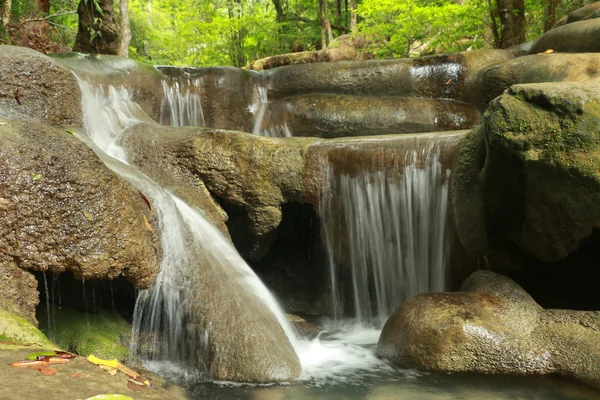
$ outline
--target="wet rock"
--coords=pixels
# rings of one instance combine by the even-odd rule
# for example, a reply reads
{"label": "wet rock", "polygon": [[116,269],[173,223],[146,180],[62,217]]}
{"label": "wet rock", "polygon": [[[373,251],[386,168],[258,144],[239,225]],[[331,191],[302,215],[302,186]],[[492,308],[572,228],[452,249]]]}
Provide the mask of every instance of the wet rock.
{"label": "wet rock", "polygon": [[70,126],[80,126],[82,121],[81,96],[77,81],[71,72],[51,58],[28,48],[2,45],[0,49],[0,115],[17,119],[29,120],[33,118],[45,121],[55,125]]}
{"label": "wet rock", "polygon": [[473,107],[465,103],[449,100],[401,98],[368,98],[330,95],[315,95],[311,96],[297,96],[283,100],[271,105],[269,111],[270,127],[285,126],[296,136],[315,136],[325,138],[348,136],[360,136],[443,131],[470,128],[479,121],[479,114]]}
{"label": "wet rock", "polygon": [[145,227],[144,215],[152,223],[154,218],[140,194],[106,168],[96,155],[80,141],[66,131],[31,122],[24,123],[2,119],[0,127],[0,185],[3,189],[0,198],[0,257],[26,270],[62,272],[69,270],[79,279],[112,279],[123,274],[137,289],[150,286],[157,272],[157,250],[153,240],[158,239]]}
{"label": "wet rock", "polygon": [[600,226],[600,210],[597,206],[600,196],[598,145],[600,130],[600,86],[592,83],[554,83],[542,84],[516,85],[492,102],[486,111],[484,126],[467,137],[457,160],[452,193],[456,226],[462,241],[468,251],[474,254],[487,255],[491,249],[511,248],[544,261],[559,261],[580,246],[581,241],[592,234],[593,229]]}
{"label": "wet rock", "polygon": [[577,54],[551,53],[553,54],[537,54],[520,57],[482,69],[470,87],[470,102],[483,112],[492,100],[500,95],[514,84],[552,82],[591,81],[600,82],[600,54],[589,53]]}
{"label": "wet rock", "polygon": [[[128,148],[135,149],[139,157],[133,157],[132,162],[146,170],[156,171],[162,169],[171,175],[178,176],[189,181],[201,181],[213,196],[235,205],[243,207],[247,211],[250,233],[259,241],[275,229],[281,221],[281,204],[300,199],[304,161],[304,154],[309,144],[316,140],[307,138],[271,139],[239,132],[218,131],[192,127],[172,128],[150,124],[136,126],[130,129],[123,142]],[[207,206],[209,216],[213,214]]]}
{"label": "wet rock", "polygon": [[534,54],[544,52],[551,49],[557,52],[577,53],[596,52],[600,52],[600,19],[594,18],[571,23],[552,29],[545,33],[538,39],[534,43],[529,54]]}
{"label": "wet rock", "polygon": [[35,308],[39,302],[37,287],[37,281],[31,273],[20,268],[6,256],[0,255],[0,308],[22,317],[32,324],[37,325],[36,314]]}
{"label": "wet rock", "polygon": [[491,373],[524,375],[556,373],[581,380],[596,387],[600,387],[600,331],[598,327],[598,313],[563,310],[544,310],[512,280],[489,271],[478,271],[465,281],[461,292],[447,293],[424,293],[409,298],[393,313],[384,326],[377,349],[377,353],[399,365],[430,371]]}

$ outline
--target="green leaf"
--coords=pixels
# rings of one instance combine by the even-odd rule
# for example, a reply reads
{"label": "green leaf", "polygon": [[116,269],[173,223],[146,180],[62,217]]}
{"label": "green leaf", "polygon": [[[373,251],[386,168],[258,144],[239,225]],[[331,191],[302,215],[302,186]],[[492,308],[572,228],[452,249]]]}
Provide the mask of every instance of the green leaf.
{"label": "green leaf", "polygon": [[41,179],[43,175],[42,174],[38,174],[34,176],[33,179],[34,182],[40,179],[40,177]]}
{"label": "green leaf", "polygon": [[75,135],[75,133],[71,130],[67,130],[65,131],[71,135]]}
{"label": "green leaf", "polygon": [[27,360],[37,360],[35,359],[39,356],[47,356],[51,357],[56,356],[56,352],[54,351],[42,351],[40,352],[35,352],[28,355],[26,357]]}

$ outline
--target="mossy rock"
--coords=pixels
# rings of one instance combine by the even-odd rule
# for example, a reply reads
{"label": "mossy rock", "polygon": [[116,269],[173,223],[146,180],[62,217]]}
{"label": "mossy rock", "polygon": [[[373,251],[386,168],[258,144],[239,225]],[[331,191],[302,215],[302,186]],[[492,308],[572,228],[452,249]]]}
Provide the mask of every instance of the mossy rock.
{"label": "mossy rock", "polygon": [[[55,331],[53,332],[43,329],[58,345],[67,350],[83,356],[94,355],[101,358],[108,359],[116,358],[121,361],[129,358],[129,352],[126,344],[131,334],[131,326],[117,314],[101,312],[96,314],[87,314],[70,309],[62,309],[56,311],[55,322]],[[39,319],[42,324],[47,325],[45,316],[40,315]]]}
{"label": "mossy rock", "polygon": [[32,324],[23,318],[17,315],[4,310],[0,309],[0,348],[7,346],[21,345],[26,346],[34,346],[52,349],[57,349],[56,345],[49,341],[47,337],[38,329]]}

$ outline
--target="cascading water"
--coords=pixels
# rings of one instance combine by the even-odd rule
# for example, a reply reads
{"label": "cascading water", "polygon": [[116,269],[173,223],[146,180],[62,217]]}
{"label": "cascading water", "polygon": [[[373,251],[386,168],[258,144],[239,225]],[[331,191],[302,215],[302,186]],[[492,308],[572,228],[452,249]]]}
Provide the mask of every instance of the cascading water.
{"label": "cascading water", "polygon": [[161,82],[163,93],[160,116],[160,123],[164,125],[177,126],[205,126],[205,121],[202,106],[202,78],[191,78],[187,77],[169,78],[165,77]]}
{"label": "cascading water", "polygon": [[[443,291],[446,287],[446,252],[447,184],[450,171],[443,168],[440,161],[440,144],[430,139],[416,142],[414,149],[405,152],[403,160],[392,168],[380,169],[360,169],[352,174],[336,173],[330,165],[327,169],[327,184],[321,198],[322,226],[330,267],[333,309],[335,318],[340,320],[344,313],[344,291],[339,276],[348,268],[354,314],[359,323],[381,327],[387,318],[404,299],[414,294],[429,291]],[[343,253],[346,266],[338,265],[336,258]]]}
{"label": "cascading water", "polygon": [[268,92],[266,85],[262,83],[255,83],[253,91],[253,98],[252,103],[249,107],[249,111],[253,114],[254,118],[252,133],[256,135],[271,137],[291,137],[292,133],[287,123],[280,124],[271,126],[265,119],[269,107]]}
{"label": "cascading water", "polygon": [[[82,137],[97,153],[108,167],[129,181],[150,199],[156,213],[161,232],[162,257],[160,271],[152,288],[141,292],[135,307],[132,350],[137,351],[140,337],[147,334],[159,345],[154,358],[176,362],[181,365],[189,365],[198,354],[198,349],[204,347],[210,339],[207,331],[192,329],[188,326],[193,300],[192,291],[198,291],[198,275],[191,272],[198,267],[195,257],[200,254],[209,259],[208,263],[213,270],[222,269],[221,275],[238,282],[247,291],[246,298],[255,298],[277,319],[292,345],[297,344],[294,331],[274,298],[222,234],[198,212],[168,192],[127,162],[129,150],[119,146],[119,139],[128,127],[147,120],[140,108],[132,99],[132,94],[125,88],[93,82],[80,78],[85,126],[88,135],[92,142]],[[229,294],[238,297],[238,292]]]}

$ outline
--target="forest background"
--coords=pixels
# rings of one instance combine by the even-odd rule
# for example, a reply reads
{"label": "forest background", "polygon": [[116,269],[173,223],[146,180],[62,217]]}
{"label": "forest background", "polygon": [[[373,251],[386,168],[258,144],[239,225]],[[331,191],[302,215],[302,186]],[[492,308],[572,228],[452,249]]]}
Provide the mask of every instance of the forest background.
{"label": "forest background", "polygon": [[565,14],[592,1],[587,0],[192,0],[0,0],[0,43],[26,46],[47,53],[75,50],[88,53],[119,54],[156,65],[205,66],[217,65],[243,67],[250,61],[284,53],[320,50],[350,42],[364,58],[395,58],[487,48],[507,48],[533,39],[549,29]]}

